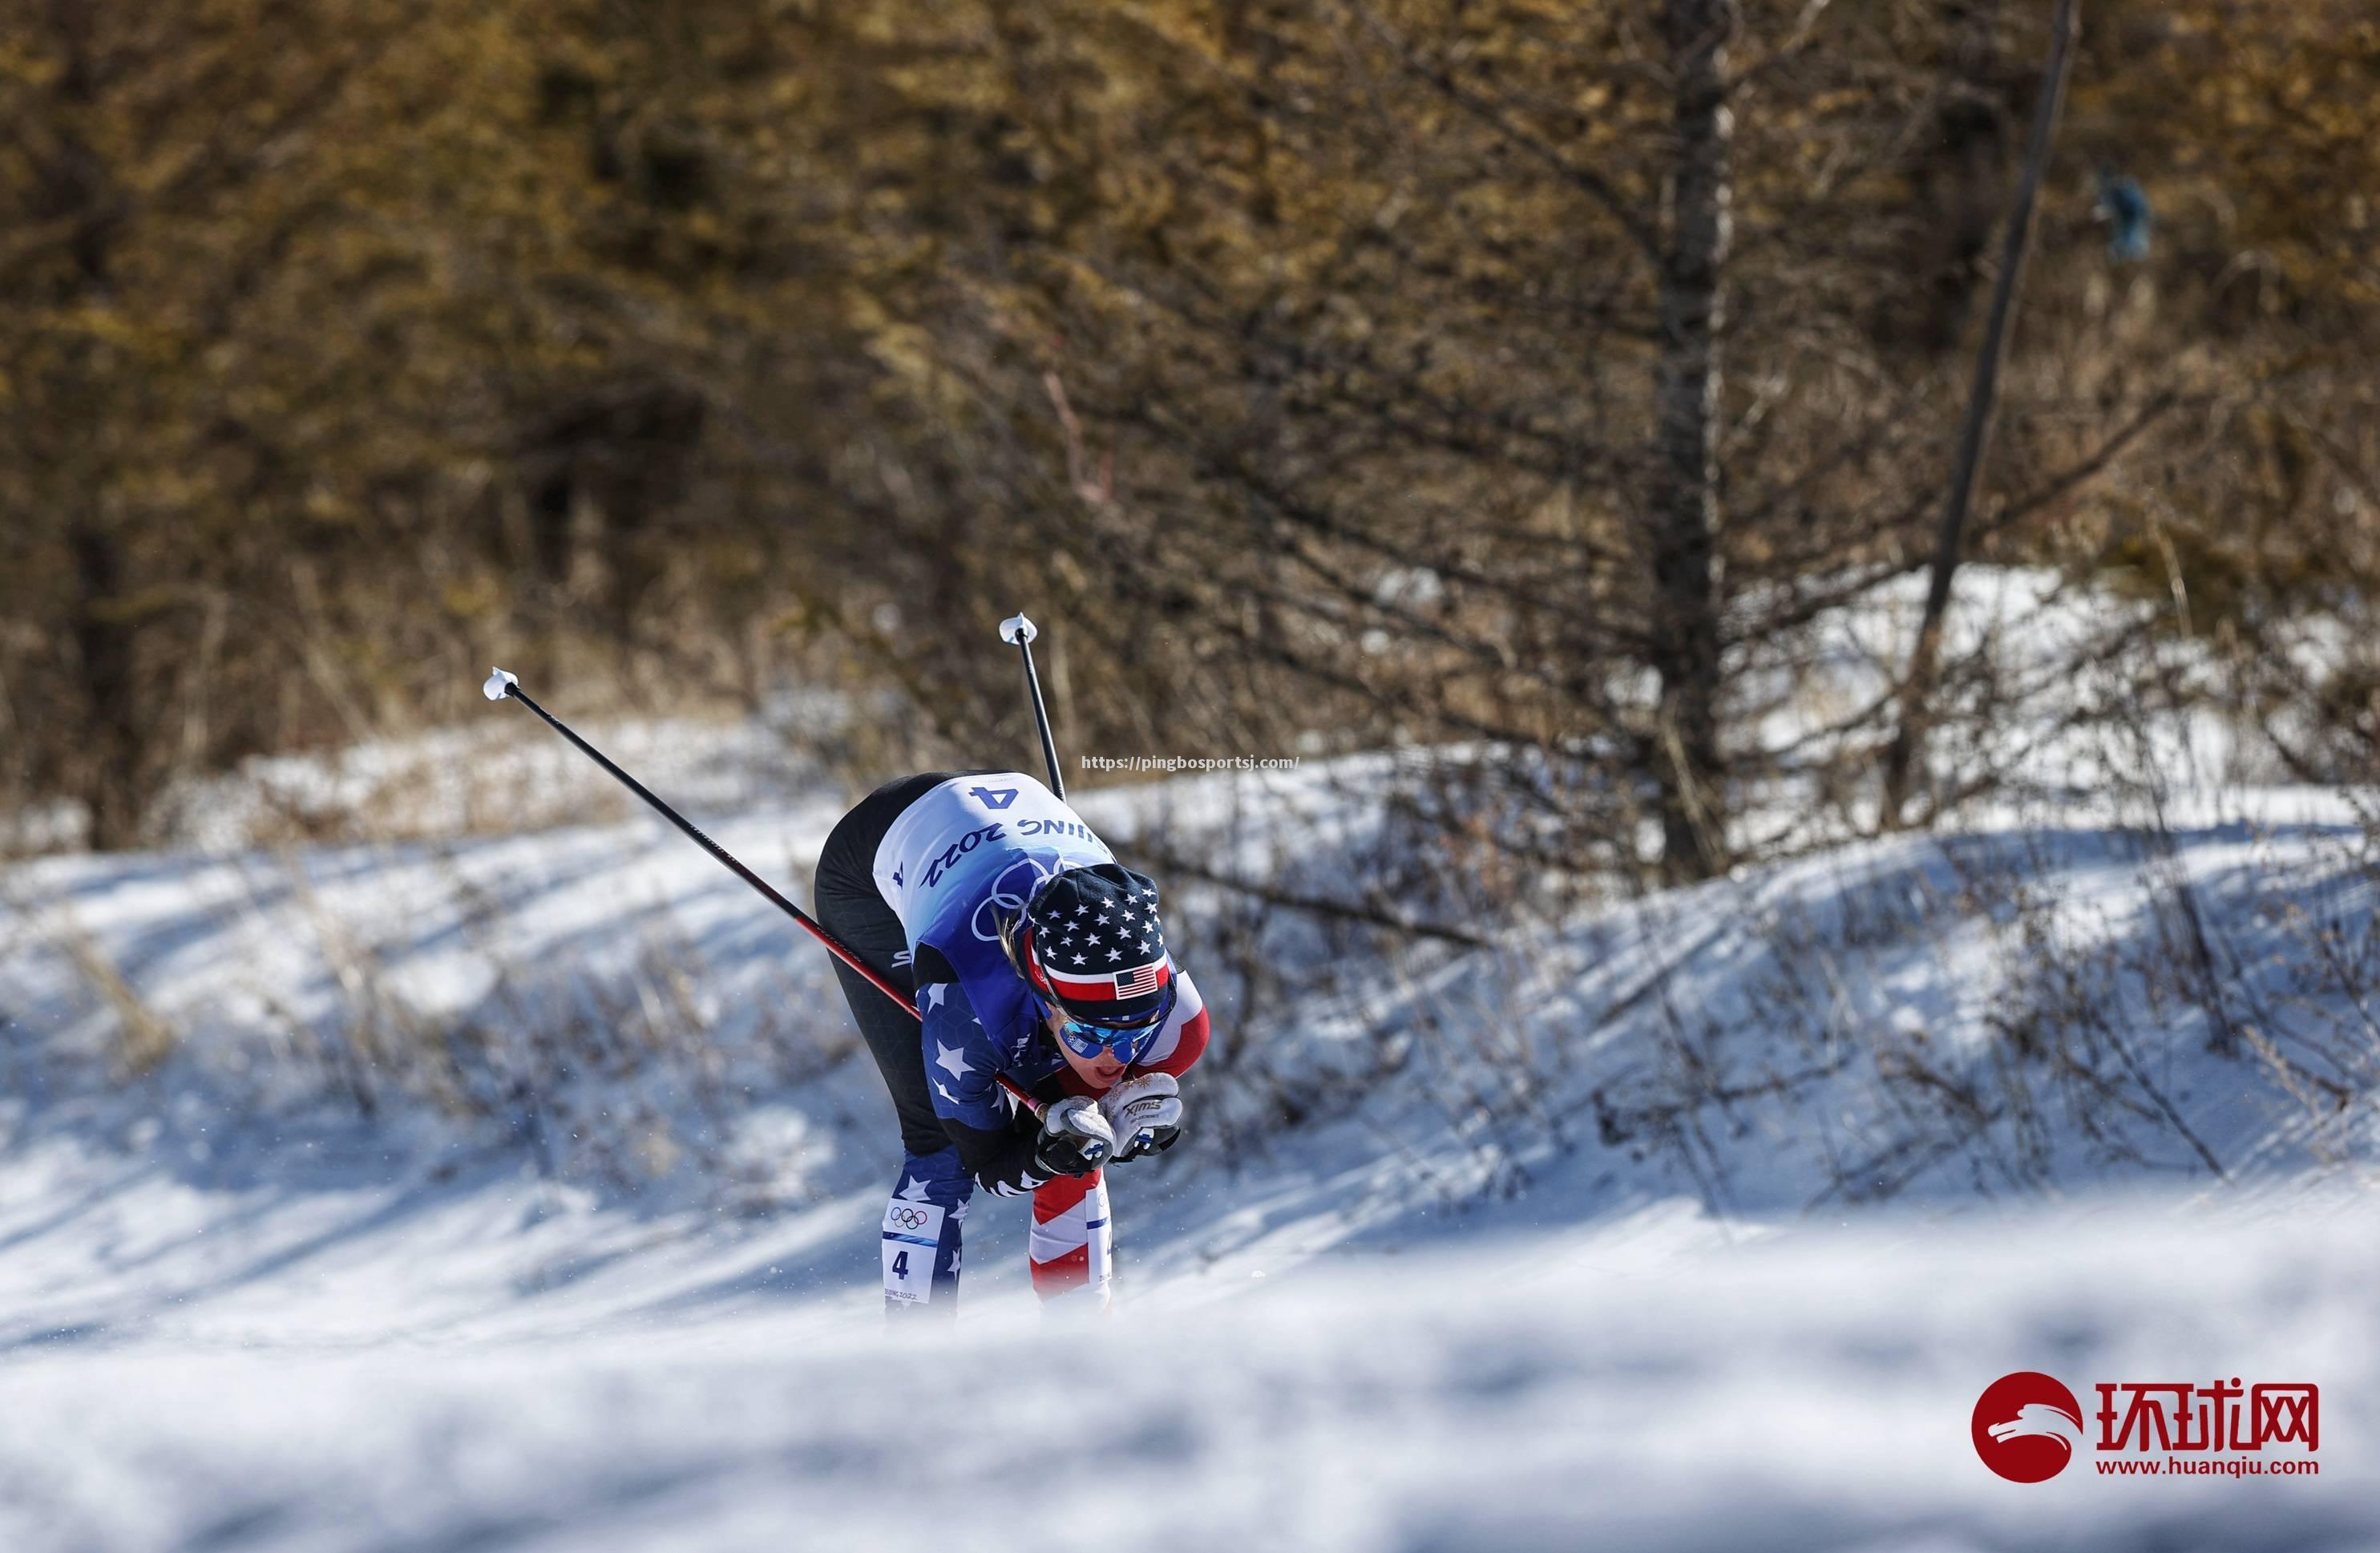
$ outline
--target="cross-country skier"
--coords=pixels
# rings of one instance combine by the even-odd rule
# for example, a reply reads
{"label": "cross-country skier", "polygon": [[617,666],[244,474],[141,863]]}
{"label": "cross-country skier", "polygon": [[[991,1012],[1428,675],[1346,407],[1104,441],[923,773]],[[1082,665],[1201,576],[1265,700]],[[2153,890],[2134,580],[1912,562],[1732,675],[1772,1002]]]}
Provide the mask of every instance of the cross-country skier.
{"label": "cross-country skier", "polygon": [[[1036,1292],[1107,1303],[1111,1280],[1108,1197],[1099,1170],[1083,1157],[1087,1138],[1115,1138],[1115,1161],[1160,1151],[1175,1142],[1184,1118],[1177,1079],[1205,1050],[1209,1024],[1195,985],[1172,963],[1159,923],[1155,883],[1121,864],[1080,816],[1036,779],[1014,770],[909,775],[878,788],[839,821],[823,845],[815,880],[820,923],[915,1001],[922,1028],[849,966],[836,965],[845,997],[892,1093],[906,1157],[882,1224],[882,1268],[888,1312],[955,1313],[963,1226],[975,1189],[1033,1197],[1029,1256]],[[1000,1090],[1003,1074],[1049,1105],[1039,1122]]]}

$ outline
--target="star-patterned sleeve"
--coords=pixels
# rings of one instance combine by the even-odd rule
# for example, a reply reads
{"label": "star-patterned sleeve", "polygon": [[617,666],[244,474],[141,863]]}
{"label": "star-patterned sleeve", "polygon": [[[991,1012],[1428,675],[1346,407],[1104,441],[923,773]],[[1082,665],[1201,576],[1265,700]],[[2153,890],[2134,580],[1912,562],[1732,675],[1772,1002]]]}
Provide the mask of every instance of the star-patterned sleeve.
{"label": "star-patterned sleeve", "polygon": [[1031,1171],[1034,1133],[1011,1111],[997,1084],[998,1060],[990,1038],[974,1013],[963,989],[954,981],[932,981],[920,986],[917,998],[926,1074],[938,1116],[959,1150],[963,1164],[986,1188],[1000,1195],[1016,1195],[1043,1183]]}
{"label": "star-patterned sleeve", "polygon": [[958,983],[936,981],[919,987],[917,997],[927,1077],[938,1115],[982,1130],[1004,1128],[1009,1118],[995,1080],[996,1067],[989,1039]]}

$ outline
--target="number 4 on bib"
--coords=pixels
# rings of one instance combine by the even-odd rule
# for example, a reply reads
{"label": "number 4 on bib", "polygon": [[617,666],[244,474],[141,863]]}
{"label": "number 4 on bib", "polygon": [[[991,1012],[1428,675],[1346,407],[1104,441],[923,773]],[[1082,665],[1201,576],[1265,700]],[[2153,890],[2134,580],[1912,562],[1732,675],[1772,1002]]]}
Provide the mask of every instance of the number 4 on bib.
{"label": "number 4 on bib", "polygon": [[939,1206],[895,1197],[888,1206],[883,1222],[882,1262],[884,1290],[888,1299],[907,1304],[924,1304],[930,1300],[935,1266],[946,1211]]}

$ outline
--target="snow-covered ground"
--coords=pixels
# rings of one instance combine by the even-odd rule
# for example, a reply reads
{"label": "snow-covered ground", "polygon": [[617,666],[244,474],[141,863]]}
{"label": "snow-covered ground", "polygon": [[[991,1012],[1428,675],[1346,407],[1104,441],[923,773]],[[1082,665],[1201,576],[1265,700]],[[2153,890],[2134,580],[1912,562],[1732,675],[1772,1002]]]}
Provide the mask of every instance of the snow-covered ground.
{"label": "snow-covered ground", "polygon": [[[953,1339],[892,1342],[849,1288],[827,1297],[771,1281],[761,1264],[865,1235],[865,1210],[777,1227],[728,1250],[586,1223],[570,1235],[586,1268],[541,1266],[500,1193],[334,1226],[328,1244],[261,1256],[128,1341],[57,1339],[12,1351],[0,1370],[0,1545],[15,1549],[747,1550],[845,1547],[1405,1549],[1608,1547],[1646,1549],[2340,1549],[2379,1547],[2379,1268],[2368,1200],[2304,1201],[2281,1217],[2124,1203],[1949,1228],[1913,1220],[1728,1239],[1690,1215],[1661,1209],[1601,1227],[1500,1234],[1437,1255],[1232,1256],[1150,1282],[1102,1327],[1041,1326],[1007,1292]],[[2095,1379],[2319,1378],[2322,1474],[2309,1478],[2060,1478],[2023,1486],[1987,1474],[1967,1440],[1976,1394],[2004,1371],[2056,1372],[2082,1395]]]}
{"label": "snow-covered ground", "polygon": [[[1964,833],[1852,844],[1683,892],[1585,909],[1479,948],[1397,947],[1201,886],[1170,891],[1220,1034],[1192,1084],[1192,1140],[1114,1177],[1123,1301],[1111,1321],[1045,1324],[1023,1279],[1023,1209],[989,1201],[969,1221],[965,1323],[922,1343],[889,1340],[879,1314],[875,1224],[897,1158],[886,1104],[820,952],[684,839],[641,817],[511,836],[408,819],[416,841],[262,849],[235,805],[208,853],[40,859],[0,871],[0,1553],[412,1553],[879,1547],[1470,1548],[2380,1548],[2380,1206],[2372,1094],[2380,1082],[2380,931],[2354,795],[2232,787],[2148,829],[2000,814]],[[2095,1381],[2311,1381],[2323,1388],[2318,1477],[1999,1480],[1967,1438],[1983,1386],[2020,1368]],[[1397,763],[1362,760],[1094,793],[1084,806],[1111,836],[1216,834],[1199,856],[1311,896],[1384,835],[1378,795]],[[710,832],[796,894],[844,799],[812,777],[747,786],[755,734],[683,725],[614,741],[683,782]],[[1249,980],[1233,966],[1249,923],[1288,977]],[[273,782],[335,810],[337,782],[292,765]]]}

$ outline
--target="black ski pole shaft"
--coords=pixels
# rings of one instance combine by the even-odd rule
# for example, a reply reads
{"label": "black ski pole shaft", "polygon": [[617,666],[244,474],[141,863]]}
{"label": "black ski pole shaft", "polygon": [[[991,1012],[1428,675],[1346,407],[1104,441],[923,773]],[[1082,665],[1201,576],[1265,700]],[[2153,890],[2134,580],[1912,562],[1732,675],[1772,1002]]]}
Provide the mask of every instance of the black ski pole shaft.
{"label": "black ski pole shaft", "polygon": [[[490,700],[518,700],[596,764],[820,941],[832,953],[915,1018],[921,1018],[909,998],[789,899],[772,887],[674,808],[520,689],[516,675],[496,668],[482,688]],[[1039,1103],[1002,1074],[997,1081],[1037,1116],[1042,1110]]]}
{"label": "black ski pole shaft", "polygon": [[519,701],[605,771],[816,938],[839,959],[861,974],[887,996],[906,1009],[910,1002],[890,982],[824,929],[821,925],[738,860],[673,807],[550,712],[519,687],[516,676],[498,669],[483,687],[492,701],[507,698]]}
{"label": "black ski pole shaft", "polygon": [[1044,699],[1029,645],[1038,636],[1038,628],[1022,613],[1002,622],[1000,628],[1002,639],[1018,647],[1021,654],[1025,679],[1053,794],[1062,801],[1065,797],[1065,789]]}

